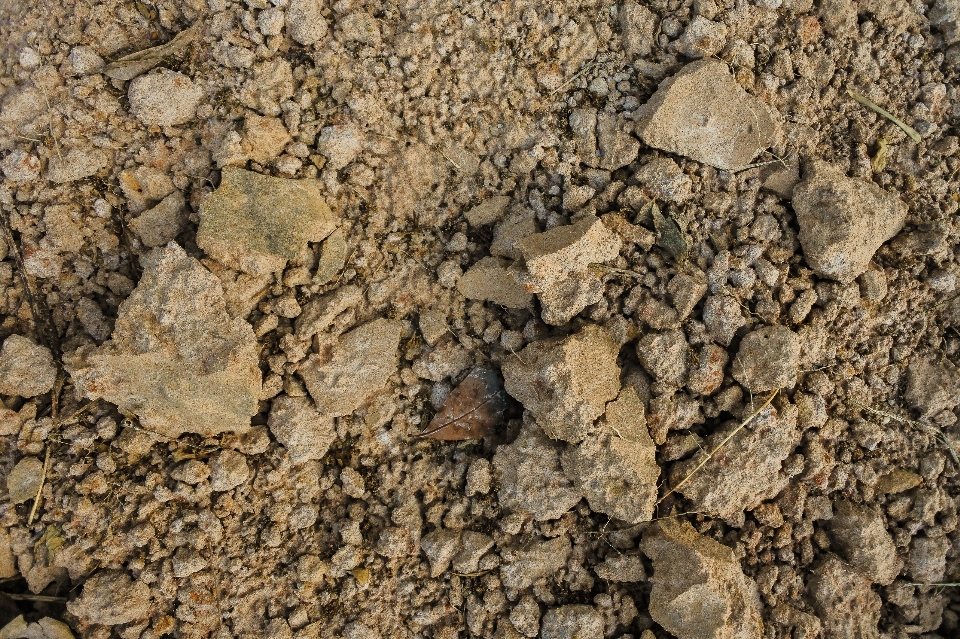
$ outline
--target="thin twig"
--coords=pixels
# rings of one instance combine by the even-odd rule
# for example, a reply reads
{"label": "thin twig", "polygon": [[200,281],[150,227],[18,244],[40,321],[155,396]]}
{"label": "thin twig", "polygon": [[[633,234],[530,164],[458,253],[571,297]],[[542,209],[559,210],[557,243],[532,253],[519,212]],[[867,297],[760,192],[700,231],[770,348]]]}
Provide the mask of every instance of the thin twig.
{"label": "thin twig", "polygon": [[551,91],[549,95],[554,95],[583,75],[589,70],[594,67],[600,64],[600,62],[594,62],[587,65],[574,75],[555,89]]}
{"label": "thin twig", "polygon": [[922,142],[922,138],[918,132],[888,111],[879,106],[864,96],[849,89],[847,91],[848,95],[861,104],[872,110],[891,121],[900,128],[912,139],[918,144]]}
{"label": "thin twig", "polygon": [[29,601],[49,603],[64,603],[68,601],[67,597],[62,597],[38,595],[29,594],[11,593],[3,592],[2,595],[16,601]]}
{"label": "thin twig", "polygon": [[926,314],[959,298],[960,298],[960,293],[952,296],[937,303],[932,306],[925,308],[919,310],[906,321],[912,322],[919,317]]}
{"label": "thin twig", "polygon": [[904,418],[891,413],[875,409],[851,398],[852,402],[861,408],[871,413],[889,418],[901,423],[909,424],[932,435],[940,441],[948,451],[953,459],[956,465],[960,466],[960,460],[950,441],[940,429],[932,425],[917,421]]}
{"label": "thin twig", "polygon": [[27,526],[31,526],[36,515],[42,496],[42,492],[47,474],[50,464],[50,450],[51,446],[49,443],[46,448],[45,458],[41,473],[40,481],[28,519]]}
{"label": "thin twig", "polygon": [[678,490],[700,470],[704,467],[717,452],[729,441],[735,436],[770,404],[780,390],[778,389],[772,393],[768,399],[753,413],[749,416],[714,448],[689,474],[655,503],[659,504],[670,495]]}
{"label": "thin twig", "polygon": [[49,314],[49,310],[46,306],[34,292],[28,277],[20,248],[13,236],[12,227],[5,211],[0,217],[0,224],[3,228],[5,239],[9,247],[9,251],[13,258],[35,326],[40,334],[40,339],[46,347],[50,349],[58,366],[61,359],[61,351],[58,337]]}

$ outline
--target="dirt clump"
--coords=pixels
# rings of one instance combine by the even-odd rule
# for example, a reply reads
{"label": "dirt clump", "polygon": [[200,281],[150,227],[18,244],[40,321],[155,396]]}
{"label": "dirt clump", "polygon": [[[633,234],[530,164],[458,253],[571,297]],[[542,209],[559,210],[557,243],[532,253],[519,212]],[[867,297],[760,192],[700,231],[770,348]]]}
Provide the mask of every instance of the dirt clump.
{"label": "dirt clump", "polygon": [[960,170],[960,16],[953,1],[859,0],[590,0],[584,3],[373,3],[368,0],[150,0],[65,3],[0,2],[0,624],[0,634],[49,635],[40,620],[63,619],[76,637],[140,639],[250,636],[451,639],[455,637],[953,637],[959,630],[960,540],[960,411],[956,381],[960,355],[960,228],[955,184]]}

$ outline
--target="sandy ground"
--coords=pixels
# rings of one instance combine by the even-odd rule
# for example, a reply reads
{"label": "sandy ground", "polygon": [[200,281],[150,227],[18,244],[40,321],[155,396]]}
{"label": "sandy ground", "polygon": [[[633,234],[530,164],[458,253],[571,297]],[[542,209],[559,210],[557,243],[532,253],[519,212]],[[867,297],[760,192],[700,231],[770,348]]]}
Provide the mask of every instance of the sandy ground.
{"label": "sandy ground", "polygon": [[0,2],[0,320],[0,637],[408,637],[949,638],[960,632],[958,493],[960,321],[958,234],[960,7],[955,0],[686,0],[557,2],[248,0]]}

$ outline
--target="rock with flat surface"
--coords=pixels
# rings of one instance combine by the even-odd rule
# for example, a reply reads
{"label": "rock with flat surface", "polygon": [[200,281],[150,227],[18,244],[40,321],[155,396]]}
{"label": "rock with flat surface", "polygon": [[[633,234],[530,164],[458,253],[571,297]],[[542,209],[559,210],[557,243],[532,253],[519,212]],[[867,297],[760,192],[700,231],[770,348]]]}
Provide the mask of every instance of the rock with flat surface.
{"label": "rock with flat surface", "polygon": [[559,518],[580,501],[582,494],[563,473],[560,468],[561,445],[549,439],[534,422],[527,420],[514,442],[499,447],[493,459],[493,465],[498,475],[499,485],[498,496],[500,504],[505,510],[529,514],[537,521],[545,521]]}
{"label": "rock with flat surface", "polygon": [[482,259],[467,270],[457,283],[457,290],[468,299],[485,300],[509,308],[528,308],[532,302],[532,294],[526,291],[517,281],[512,271],[502,265],[500,259],[489,256]]}
{"label": "rock with flat surface", "polygon": [[187,222],[186,204],[185,199],[180,191],[175,191],[168,195],[158,204],[132,220],[129,225],[131,230],[139,236],[144,245],[151,247],[163,246],[175,239],[183,229]]}
{"label": "rock with flat surface", "polygon": [[647,430],[644,419],[644,406],[633,388],[625,387],[617,400],[608,404],[600,434],[591,435],[578,444],[568,448],[561,459],[564,471],[582,492],[594,512],[601,512],[631,524],[651,520],[657,495],[657,480],[659,476],[659,467],[655,461],[656,447]]}
{"label": "rock with flat surface", "polygon": [[472,227],[480,226],[492,223],[500,219],[504,213],[511,200],[510,196],[493,196],[483,201],[479,204],[469,210],[464,214],[469,223]]}
{"label": "rock with flat surface", "polygon": [[261,275],[281,271],[288,262],[307,249],[308,242],[320,242],[336,228],[337,219],[325,202],[318,181],[311,179],[296,180],[276,178],[233,167],[224,167],[220,187],[202,201],[199,212],[200,220],[196,244],[223,265],[254,275]]}
{"label": "rock with flat surface", "polygon": [[[735,520],[743,510],[750,510],[762,502],[776,496],[789,482],[789,476],[782,470],[782,462],[795,450],[801,435],[798,425],[798,412],[795,406],[788,404],[779,411],[770,405],[734,436],[677,491],[692,502],[694,510],[729,520]],[[702,450],[691,459],[675,464],[670,470],[670,485],[676,486],[699,466],[708,452],[713,450],[739,426],[739,421],[725,424],[711,434]]]}
{"label": "rock with flat surface", "polygon": [[636,132],[647,145],[722,169],[735,169],[745,166],[773,142],[777,125],[767,106],[756,98],[746,93],[733,77],[724,63],[710,59],[690,63],[678,73],[664,81],[650,100],[639,109]]}
{"label": "rock with flat surface", "polygon": [[50,349],[37,344],[28,338],[18,335],[10,335],[0,348],[0,394],[24,397],[32,397],[45,393],[54,387],[57,371]]}
{"label": "rock with flat surface", "polygon": [[274,399],[267,424],[277,441],[287,448],[291,459],[294,463],[322,459],[336,437],[336,432],[333,418],[325,415],[315,409],[310,400],[305,397],[296,397],[282,396]]}
{"label": "rock with flat surface", "polygon": [[10,501],[14,504],[22,503],[35,498],[40,487],[43,470],[43,463],[38,458],[30,456],[22,459],[11,469],[6,479],[6,484]]}
{"label": "rock with flat surface", "polygon": [[756,582],[744,575],[731,549],[710,538],[700,534],[686,521],[663,518],[644,533],[640,548],[653,562],[652,590],[650,596],[649,613],[654,621],[679,639],[759,639],[763,637],[762,606]]}
{"label": "rock with flat surface", "polygon": [[118,406],[121,411],[136,414],[144,428],[174,438],[187,431],[208,435],[231,431],[240,432],[248,430],[251,417],[257,413],[261,386],[259,350],[251,324],[229,315],[220,281],[175,243],[154,250],[143,259],[144,273],[137,287],[121,305],[112,338],[97,349],[87,345],[64,357],[64,364],[80,394],[90,398],[102,398]]}
{"label": "rock with flat surface", "polygon": [[548,437],[573,442],[581,441],[605,409],[606,403],[616,397],[620,387],[619,379],[620,371],[616,361],[619,348],[607,331],[595,325],[589,325],[577,333],[566,337],[536,341],[506,360],[502,367],[506,392],[522,403],[535,418]]}
{"label": "rock with flat surface", "polygon": [[791,330],[783,326],[767,326],[753,331],[744,337],[732,365],[732,376],[746,388],[753,392],[771,391],[782,388],[789,389],[796,385],[801,346],[799,336]]}
{"label": "rock with flat surface", "polygon": [[904,226],[907,209],[897,194],[886,191],[872,182],[849,178],[836,166],[819,160],[808,163],[804,168],[804,177],[794,188],[792,201],[800,230],[799,237],[806,263],[819,275],[845,283],[849,283],[865,272],[874,254],[882,244],[894,237]]}
{"label": "rock with flat surface", "polygon": [[381,318],[363,325],[341,336],[333,346],[330,355],[312,354],[300,369],[300,373],[319,411],[328,416],[341,416],[350,414],[386,384],[387,380],[397,369],[398,351],[402,326],[398,321]]}
{"label": "rock with flat surface", "polygon": [[878,639],[880,635],[877,628],[880,616],[881,598],[872,590],[870,582],[867,578],[834,556],[829,556],[813,573],[807,581],[807,587],[814,609],[822,622],[824,639]]}
{"label": "rock with flat surface", "polygon": [[556,227],[545,232],[530,235],[518,241],[516,245],[524,259],[527,273],[517,276],[527,291],[537,293],[543,308],[542,316],[545,322],[554,325],[564,324],[589,305],[598,302],[603,294],[602,282],[589,268],[589,264],[606,262],[617,257],[622,243],[618,236],[606,227],[599,218],[590,216],[570,225]]}

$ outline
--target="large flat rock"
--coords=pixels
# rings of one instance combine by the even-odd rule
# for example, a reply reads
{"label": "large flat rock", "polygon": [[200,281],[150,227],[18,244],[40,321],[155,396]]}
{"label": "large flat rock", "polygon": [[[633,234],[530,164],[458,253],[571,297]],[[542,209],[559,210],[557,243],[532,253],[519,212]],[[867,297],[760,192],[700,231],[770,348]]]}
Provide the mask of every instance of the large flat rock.
{"label": "large flat rock", "polygon": [[747,93],[735,80],[724,63],[711,59],[705,59],[688,64],[678,73],[664,81],[648,102],[639,109],[636,132],[647,145],[722,169],[737,169],[747,165],[774,140],[777,124],[769,108],[761,101]]}

